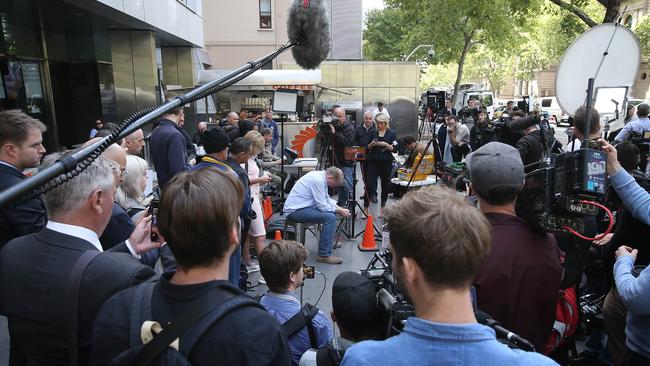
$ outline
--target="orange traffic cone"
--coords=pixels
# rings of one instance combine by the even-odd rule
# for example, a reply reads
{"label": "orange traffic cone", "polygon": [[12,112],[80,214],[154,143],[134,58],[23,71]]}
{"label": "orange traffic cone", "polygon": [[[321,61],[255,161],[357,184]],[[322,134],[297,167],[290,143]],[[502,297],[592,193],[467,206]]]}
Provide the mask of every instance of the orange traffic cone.
{"label": "orange traffic cone", "polygon": [[280,230],[276,230],[275,233],[274,241],[275,240],[282,240],[282,235]]}
{"label": "orange traffic cone", "polygon": [[273,213],[272,205],[270,197],[265,197],[264,201],[263,202],[263,211],[264,221],[266,222],[272,217]]}
{"label": "orange traffic cone", "polygon": [[362,242],[358,246],[359,251],[378,251],[379,249],[376,243],[374,235],[373,217],[372,215],[368,215],[365,229]]}

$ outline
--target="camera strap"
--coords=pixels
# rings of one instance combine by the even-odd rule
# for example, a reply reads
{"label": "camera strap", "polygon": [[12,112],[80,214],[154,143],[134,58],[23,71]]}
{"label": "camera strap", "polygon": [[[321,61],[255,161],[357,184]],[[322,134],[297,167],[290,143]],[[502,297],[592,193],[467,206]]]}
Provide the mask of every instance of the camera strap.
{"label": "camera strap", "polygon": [[288,339],[289,338],[306,327],[310,338],[311,348],[318,348],[315,331],[312,320],[318,312],[319,310],[316,306],[306,303],[297,313],[282,325]]}

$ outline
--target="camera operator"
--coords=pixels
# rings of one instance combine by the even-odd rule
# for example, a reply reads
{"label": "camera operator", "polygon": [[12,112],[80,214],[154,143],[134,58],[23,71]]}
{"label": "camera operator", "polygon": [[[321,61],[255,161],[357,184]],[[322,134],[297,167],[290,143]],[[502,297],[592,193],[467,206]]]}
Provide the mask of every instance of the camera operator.
{"label": "camera operator", "polygon": [[351,195],[353,191],[353,177],[354,161],[346,158],[346,148],[350,148],[354,145],[355,131],[354,125],[348,121],[345,110],[341,107],[336,107],[333,112],[336,117],[330,125],[330,130],[333,137],[332,147],[334,151],[334,165],[342,170],[344,175],[345,183],[337,188],[338,194],[338,206],[343,207],[347,207]]}
{"label": "camera operator", "polygon": [[650,130],[650,119],[647,117],[650,113],[650,105],[643,103],[637,106],[637,114],[638,118],[630,122],[626,125],[623,128],[617,135],[614,140],[617,143],[625,140],[629,138],[632,133],[643,135],[643,133]]}
{"label": "camera operator", "polygon": [[342,365],[409,365],[442,364],[491,365],[556,365],[553,361],[539,354],[510,349],[497,341],[493,330],[476,322],[470,294],[470,285],[480,266],[490,250],[490,226],[484,216],[464,199],[449,189],[439,186],[409,192],[397,203],[386,207],[385,217],[390,233],[390,245],[393,256],[393,270],[402,291],[407,294],[415,308],[415,317],[408,318],[401,334],[382,341],[366,341],[355,344],[345,354]]}
{"label": "camera operator", "polygon": [[332,286],[332,306],[331,317],[340,330],[340,337],[334,336],[325,346],[317,350],[311,349],[304,354],[300,360],[300,366],[316,366],[339,365],[347,349],[356,343],[366,340],[378,339],[378,335],[385,325],[381,324],[377,302],[377,295],[375,285],[366,277],[356,272],[347,271],[339,274],[335,279]]}
{"label": "camera operator", "polygon": [[525,117],[525,114],[521,111],[513,111],[512,114],[507,114],[505,111],[501,118],[502,126],[499,136],[499,141],[508,145],[515,147],[519,139],[524,135],[518,130],[514,130],[512,124],[515,123],[515,127],[520,127],[516,125],[521,122],[515,122]]}
{"label": "camera operator", "polygon": [[[650,235],[650,227],[633,217],[628,209],[624,207],[618,212],[615,232],[606,244],[605,255],[605,267],[607,271],[607,277],[612,285],[605,299],[603,306],[604,321],[608,334],[607,343],[609,352],[616,364],[620,364],[625,348],[625,322],[627,311],[616,289],[613,279],[613,267],[615,260],[615,251],[622,245],[626,245],[634,249],[638,249],[640,254],[636,261],[637,265],[648,265],[650,261],[650,246],[646,240]],[[629,141],[625,141],[616,146],[619,162],[628,173],[632,174],[638,165],[639,149]],[[614,202],[615,206],[619,206],[621,201],[616,198],[608,200]],[[641,178],[643,183],[647,183],[646,178]],[[646,184],[645,189],[650,189]]]}
{"label": "camera operator", "polygon": [[[470,132],[468,127],[458,122],[456,116],[447,116],[445,127],[446,136],[444,136],[444,141],[439,141],[444,147],[442,154],[442,159],[445,164],[450,164],[461,161],[463,157],[471,151],[469,143],[470,143]],[[439,130],[439,137],[443,130]]]}
{"label": "camera operator", "polygon": [[531,341],[539,352],[544,350],[552,330],[555,319],[555,311],[562,274],[562,267],[560,261],[560,253],[552,236],[546,233],[540,234],[528,226],[524,220],[516,216],[515,208],[518,195],[523,188],[525,179],[524,168],[518,152],[515,148],[502,143],[494,142],[486,145],[469,155],[466,161],[469,169],[472,189],[478,196],[481,210],[491,225],[492,231],[492,242],[489,254],[483,263],[474,281],[477,291],[477,304],[480,309],[490,314],[507,328]]}
{"label": "camera operator", "polygon": [[487,112],[481,109],[478,114],[477,123],[471,128],[470,133],[470,144],[473,152],[482,146],[490,142],[496,141],[496,134],[493,126],[489,125],[487,117]]}
{"label": "camera operator", "polygon": [[547,128],[546,121],[540,120],[540,124],[529,127],[524,131],[524,135],[517,143],[516,147],[520,154],[526,173],[532,172],[539,167],[539,164],[534,163],[541,163],[544,153],[550,150],[554,153],[558,153],[562,151],[560,143],[556,141],[552,133]]}
{"label": "camera operator", "polygon": [[647,225],[650,225],[650,194],[639,185],[630,174],[623,169],[617,158],[617,152],[615,148],[604,139],[597,140],[602,144],[602,150],[607,153],[607,172],[611,184],[621,199],[627,209],[631,212],[633,216],[639,219]]}
{"label": "camera operator", "polygon": [[[260,300],[261,305],[283,325],[301,311],[301,303],[296,294],[296,290],[303,285],[304,278],[303,267],[309,253],[303,245],[294,241],[283,241],[272,241],[260,254],[259,259],[262,276],[266,279],[269,290]],[[289,347],[294,365],[298,365],[300,359],[305,352],[311,348],[324,346],[333,336],[332,324],[322,311],[318,311],[311,319],[305,319],[312,324],[306,324],[303,329],[289,337]]]}

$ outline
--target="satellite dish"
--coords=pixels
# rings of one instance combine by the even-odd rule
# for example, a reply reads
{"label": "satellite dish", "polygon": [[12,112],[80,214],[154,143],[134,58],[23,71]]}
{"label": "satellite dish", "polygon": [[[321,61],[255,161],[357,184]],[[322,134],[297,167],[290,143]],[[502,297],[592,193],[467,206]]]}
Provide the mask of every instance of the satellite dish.
{"label": "satellite dish", "polygon": [[638,38],[626,27],[612,23],[607,23],[596,26],[584,33],[570,45],[563,57],[556,73],[556,99],[564,112],[572,116],[577,109],[586,103],[588,80],[595,77],[594,92],[599,88],[610,88],[631,87],[635,82],[641,60],[641,51]]}

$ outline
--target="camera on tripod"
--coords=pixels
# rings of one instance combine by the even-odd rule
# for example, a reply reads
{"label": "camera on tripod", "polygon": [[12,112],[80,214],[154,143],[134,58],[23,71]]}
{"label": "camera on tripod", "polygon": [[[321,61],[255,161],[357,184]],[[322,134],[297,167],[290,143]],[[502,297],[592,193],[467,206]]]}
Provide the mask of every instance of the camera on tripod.
{"label": "camera on tripod", "polygon": [[528,174],[526,178],[526,185],[518,198],[517,207],[517,213],[536,228],[542,231],[563,232],[583,232],[585,228],[584,218],[588,216],[597,216],[600,206],[598,202],[602,201],[605,195],[606,175],[606,154],[599,150],[585,148],[576,151],[553,155],[542,162],[542,167]]}
{"label": "camera on tripod", "polygon": [[317,123],[318,129],[320,134],[325,135],[331,135],[332,133],[330,126],[332,126],[334,122],[332,116],[330,115],[324,115]]}

